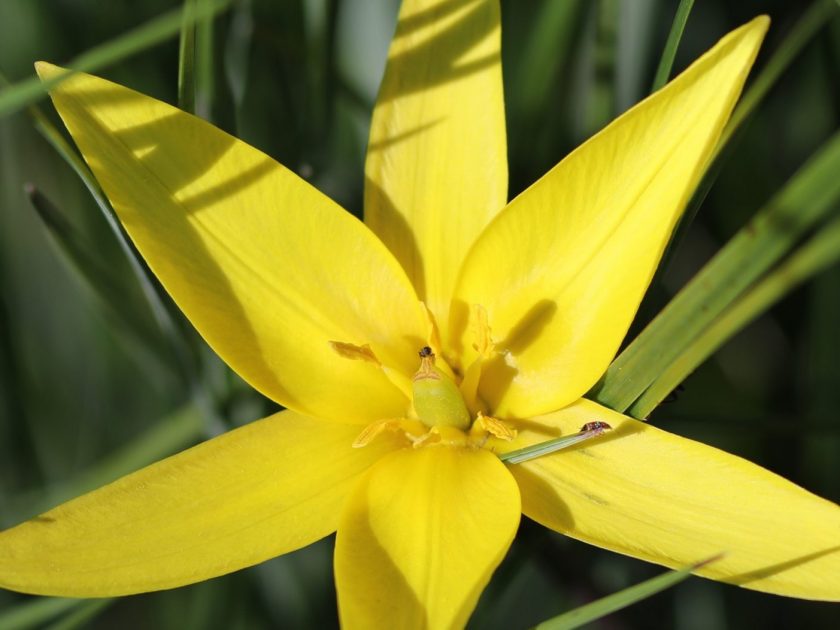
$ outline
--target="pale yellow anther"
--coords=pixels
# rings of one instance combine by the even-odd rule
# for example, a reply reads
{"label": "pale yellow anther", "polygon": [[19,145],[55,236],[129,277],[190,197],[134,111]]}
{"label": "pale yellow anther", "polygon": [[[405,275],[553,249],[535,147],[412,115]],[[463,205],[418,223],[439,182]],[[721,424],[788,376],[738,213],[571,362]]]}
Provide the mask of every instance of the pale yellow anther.
{"label": "pale yellow anther", "polygon": [[333,351],[343,358],[354,360],[359,360],[373,364],[379,367],[383,366],[367,343],[361,346],[349,343],[336,341],[328,341],[329,344]]}
{"label": "pale yellow anther", "polygon": [[486,416],[479,411],[470,433],[474,435],[481,431],[485,432],[496,438],[506,441],[512,441],[517,435],[517,431],[502,421],[490,416]]}
{"label": "pale yellow anther", "polygon": [[472,314],[471,321],[471,326],[474,337],[473,348],[479,353],[479,357],[485,359],[490,358],[494,352],[495,346],[491,337],[491,331],[486,310],[481,304],[473,304],[471,307]]}
{"label": "pale yellow anther", "polygon": [[484,307],[476,303],[470,307],[472,314],[471,321],[471,327],[474,337],[473,347],[479,354],[467,368],[460,385],[460,391],[469,409],[474,413],[480,411],[480,404],[478,398],[478,387],[480,380],[484,361],[492,357],[495,351],[495,346],[491,337],[491,331],[488,321],[487,313]]}
{"label": "pale yellow anther", "polygon": [[412,388],[409,379],[399,371],[382,364],[371,348],[369,344],[358,345],[350,343],[337,341],[329,341],[330,348],[338,355],[343,358],[351,360],[356,360],[371,364],[381,369],[390,382],[400,390],[410,400],[412,396]]}
{"label": "pale yellow anther", "polygon": [[396,433],[401,432],[411,443],[416,445],[417,441],[428,433],[428,428],[424,424],[417,420],[406,418],[394,418],[380,420],[365,427],[352,444],[353,448],[361,448],[369,444],[385,432],[389,432]]}

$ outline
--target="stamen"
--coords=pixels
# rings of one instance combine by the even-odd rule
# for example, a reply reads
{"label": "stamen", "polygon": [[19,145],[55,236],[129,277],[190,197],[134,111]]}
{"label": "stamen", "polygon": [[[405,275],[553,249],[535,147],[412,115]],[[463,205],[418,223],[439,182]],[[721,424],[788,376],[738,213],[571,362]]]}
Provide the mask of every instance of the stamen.
{"label": "stamen", "polygon": [[395,433],[400,432],[414,444],[428,432],[428,427],[419,421],[407,418],[393,418],[391,419],[384,419],[373,423],[365,427],[352,444],[353,448],[361,448],[369,444],[385,432],[391,432]]}
{"label": "stamen", "polygon": [[375,355],[368,343],[360,346],[350,343],[335,341],[328,341],[329,344],[333,351],[343,358],[354,360],[361,360],[365,362],[371,363],[381,368],[382,364]]}
{"label": "stamen", "polygon": [[485,432],[496,438],[506,441],[511,441],[516,438],[517,433],[516,429],[512,428],[502,421],[490,416],[485,416],[480,410],[471,430],[471,434],[481,431]]}
{"label": "stamen", "polygon": [[357,360],[371,364],[379,368],[393,385],[397,387],[409,400],[412,398],[412,387],[408,378],[400,372],[382,364],[371,348],[369,344],[358,345],[350,343],[337,341],[328,341],[331,348],[337,354],[344,359]]}
{"label": "stamen", "polygon": [[585,424],[578,433],[571,435],[550,440],[536,444],[500,455],[502,461],[509,464],[516,464],[554,453],[599,436],[612,429],[611,425],[602,421],[594,421]]}
{"label": "stamen", "polygon": [[475,341],[472,346],[479,354],[467,368],[460,386],[461,392],[469,409],[475,412],[479,410],[478,397],[478,386],[481,376],[483,363],[495,354],[495,346],[491,337],[491,333],[485,308],[477,303],[471,306],[472,316],[472,329]]}

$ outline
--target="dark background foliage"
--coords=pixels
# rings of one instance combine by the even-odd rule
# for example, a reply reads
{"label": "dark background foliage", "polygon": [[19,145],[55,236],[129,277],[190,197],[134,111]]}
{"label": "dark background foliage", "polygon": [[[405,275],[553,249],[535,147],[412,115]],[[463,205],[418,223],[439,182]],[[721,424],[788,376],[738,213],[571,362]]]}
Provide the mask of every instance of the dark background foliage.
{"label": "dark background foliage", "polygon": [[[34,130],[24,113],[0,121],[0,527],[9,526],[43,508],[75,480],[102,483],[125,463],[126,450],[189,398],[163,337],[140,344],[57,251],[22,190],[27,181],[45,193],[111,268],[137,305],[138,318],[150,319],[130,270],[106,223],[76,176]],[[361,213],[363,160],[369,119],[396,15],[398,0],[250,0],[215,21],[213,80],[198,108],[215,123],[264,150],[354,212]],[[740,454],[831,500],[840,501],[840,268],[819,275],[742,332],[685,382],[677,400],[654,411],[651,421],[664,428]],[[512,196],[527,186],[590,134],[647,93],[676,8],[673,0],[529,1],[503,0],[503,47]],[[635,326],[642,326],[837,128],[840,115],[840,20],[836,16],[807,46],[741,133],[694,225],[645,302]],[[182,589],[118,600],[81,625],[96,628],[223,628],[328,627],[336,623],[331,561],[332,539],[255,568]],[[563,538],[524,520],[517,541],[483,596],[471,623],[475,627],[521,628],[656,574],[662,569]],[[179,4],[173,0],[0,0],[0,70],[12,81],[30,75],[36,58],[60,63]],[[839,606],[781,598],[694,578],[675,588],[598,622],[602,628],[840,628]],[[725,33],[759,13],[768,13],[774,22],[757,64],[759,69],[809,5],[805,2],[705,0],[694,6],[674,69],[681,70]],[[263,415],[271,407],[225,370],[183,323],[211,405],[219,412],[180,439],[180,446]],[[172,40],[101,71],[101,75],[170,102],[176,101],[177,42]],[[0,592],[0,612],[28,598]],[[159,436],[151,440],[150,453],[175,447]],[[151,455],[135,453],[137,467]]]}

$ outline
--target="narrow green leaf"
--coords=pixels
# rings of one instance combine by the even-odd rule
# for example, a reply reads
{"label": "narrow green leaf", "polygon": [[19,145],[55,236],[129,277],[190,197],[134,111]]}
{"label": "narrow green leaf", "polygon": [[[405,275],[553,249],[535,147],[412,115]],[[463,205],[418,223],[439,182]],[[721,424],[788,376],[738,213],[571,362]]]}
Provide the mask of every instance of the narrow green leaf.
{"label": "narrow green leaf", "polygon": [[694,220],[709,191],[716,180],[727,157],[727,153],[733,146],[732,139],[742,124],[757,107],[790,64],[805,46],[836,11],[837,5],[831,0],[817,0],[800,19],[782,44],[771,57],[748,88],[737,105],[719,140],[709,167],[695,190],[684,211],[663,256],[655,281],[666,267]]}
{"label": "narrow green leaf", "polygon": [[525,119],[545,110],[551,89],[569,53],[575,33],[582,4],[579,0],[565,0],[561,2],[544,2],[533,22],[534,30],[525,41],[525,47],[520,56],[517,71],[513,75],[514,89],[510,90],[511,98],[519,110],[519,115]]}
{"label": "narrow green leaf", "polygon": [[208,11],[213,4],[212,0],[196,0],[196,13],[200,16],[195,23],[196,34],[195,39],[195,114],[209,121],[212,117],[213,98],[215,87],[214,40],[214,29],[213,14]]}
{"label": "narrow green leaf", "polygon": [[536,626],[536,630],[570,630],[599,619],[611,613],[648,598],[689,578],[692,572],[722,556],[716,556],[702,562],[660,575],[545,621]]}
{"label": "narrow green leaf", "polygon": [[[41,98],[51,89],[72,75],[74,71],[92,72],[120,60],[167,40],[181,31],[183,23],[182,10],[177,10],[166,13],[127,33],[109,42],[90,49],[67,64],[69,71],[43,82],[35,75],[0,91],[0,117],[10,114]],[[205,0],[195,12],[193,20],[208,20],[214,15],[228,6],[232,0]]]}
{"label": "narrow green leaf", "polygon": [[63,618],[45,627],[45,630],[73,630],[80,628],[88,627],[88,623],[102,612],[116,600],[112,599],[94,599],[92,600],[82,600],[81,604]]}
{"label": "narrow green leaf", "polygon": [[601,129],[615,115],[615,72],[617,48],[619,9],[617,0],[600,0],[597,6],[597,25],[594,56],[594,67],[589,102],[585,115],[585,135],[589,136]]}
{"label": "narrow green leaf", "polygon": [[13,506],[3,514],[3,525],[9,525],[41,513],[58,504],[111,482],[127,474],[193,445],[205,434],[204,411],[197,401],[187,404],[161,419],[144,433],[136,437],[125,446],[106,457],[96,464],[69,480],[49,487],[44,491],[32,492],[17,498]]}
{"label": "narrow green leaf", "polygon": [[835,219],[739,299],[690,344],[684,350],[657,378],[645,392],[629,409],[630,414],[637,417],[645,417],[699,365],[737,332],[789,292],[806,280],[840,260],[840,219]]}
{"label": "narrow green leaf", "polygon": [[718,143],[718,151],[729,142],[733,134],[757,107],[784,72],[805,46],[828,20],[840,12],[840,3],[836,0],[816,0],[799,20],[782,43],[776,50],[743,95],[735,109]]}
{"label": "narrow green leaf", "polygon": [[7,608],[0,613],[0,630],[28,630],[34,628],[43,628],[47,622],[64,613],[71,611],[81,605],[85,600],[66,598],[37,597]]}
{"label": "narrow green leaf", "polygon": [[85,239],[71,224],[60,210],[44,195],[31,184],[27,184],[25,188],[28,197],[38,216],[60,250],[105,306],[137,339],[141,345],[154,347],[159,341],[154,329],[150,327],[148,319],[134,307],[132,296],[125,285],[96,254],[99,250]]}
{"label": "narrow green leaf", "polygon": [[178,107],[186,112],[195,113],[195,20],[194,16],[195,8],[195,0],[184,0],[184,6],[182,14],[182,25],[180,35],[178,69]]}
{"label": "narrow green leaf", "polygon": [[758,278],[790,251],[801,237],[832,211],[840,196],[840,133],[837,133],[794,175],[779,193],[743,228],[723,248],[612,363],[602,380],[590,393],[595,400],[618,411],[625,411],[683,351],[691,342]]}
{"label": "narrow green leaf", "polygon": [[667,83],[672,69],[675,56],[689,15],[695,0],[681,0],[676,12],[673,23],[666,42],[652,85],[651,92],[657,91]]}
{"label": "narrow green leaf", "polygon": [[[81,179],[112,231],[127,259],[157,325],[166,338],[184,377],[188,381],[193,380],[193,372],[184,340],[175,323],[175,319],[168,306],[169,302],[163,295],[136,251],[131,244],[107,198],[86,163],[38,107],[33,105],[27,108],[36,129],[68,164]],[[0,75],[0,85],[5,80]]]}

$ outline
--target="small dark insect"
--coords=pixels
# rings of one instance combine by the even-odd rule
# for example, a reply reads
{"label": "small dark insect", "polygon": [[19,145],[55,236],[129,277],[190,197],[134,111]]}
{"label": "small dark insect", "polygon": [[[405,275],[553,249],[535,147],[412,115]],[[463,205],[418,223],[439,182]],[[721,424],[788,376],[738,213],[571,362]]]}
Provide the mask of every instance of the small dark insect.
{"label": "small dark insect", "polygon": [[419,352],[419,356],[422,358],[433,356],[434,354],[432,350],[429,346],[425,346],[421,348]]}
{"label": "small dark insect", "polygon": [[609,430],[613,427],[607,423],[602,421],[593,421],[585,424],[581,427],[580,431],[583,432],[591,431],[600,433],[604,431]]}

